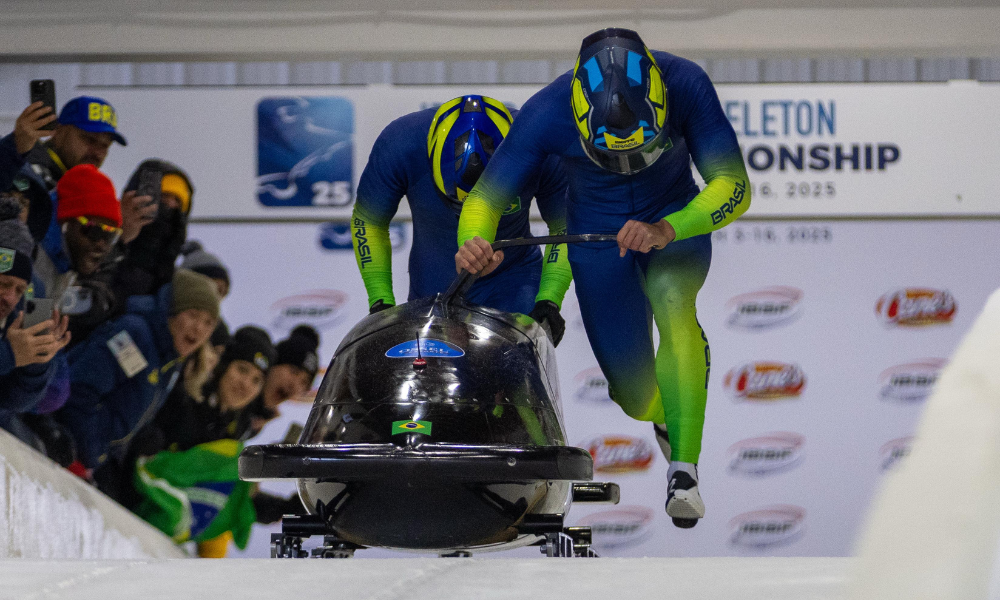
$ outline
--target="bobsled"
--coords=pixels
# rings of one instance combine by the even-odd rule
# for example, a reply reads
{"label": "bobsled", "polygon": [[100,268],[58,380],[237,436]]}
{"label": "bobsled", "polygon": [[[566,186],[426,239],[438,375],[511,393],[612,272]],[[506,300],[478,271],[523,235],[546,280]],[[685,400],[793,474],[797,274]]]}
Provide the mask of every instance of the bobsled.
{"label": "bobsled", "polygon": [[[351,557],[357,549],[374,547],[457,556],[536,545],[548,556],[595,557],[588,527],[565,527],[564,519],[572,502],[618,503],[619,489],[614,483],[593,483],[593,461],[587,450],[566,445],[553,347],[545,330],[526,315],[507,313],[466,302],[463,295],[473,279],[465,273],[444,293],[403,304],[365,317],[342,340],[321,384],[298,443],[248,446],[239,457],[239,476],[247,481],[294,480],[307,514],[285,516],[281,533],[272,534],[272,558]],[[523,243],[605,240],[606,236],[560,236],[529,239]],[[303,538],[322,536],[324,542],[310,552],[303,551]],[[509,240],[495,244],[496,249],[521,241]]]}

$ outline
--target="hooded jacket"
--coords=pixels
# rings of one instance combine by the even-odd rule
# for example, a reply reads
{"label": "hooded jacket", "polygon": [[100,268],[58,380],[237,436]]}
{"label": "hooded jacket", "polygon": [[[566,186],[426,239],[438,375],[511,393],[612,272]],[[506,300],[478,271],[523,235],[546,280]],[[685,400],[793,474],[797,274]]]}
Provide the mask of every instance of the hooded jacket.
{"label": "hooded jacket", "polygon": [[153,419],[178,379],[183,361],[177,354],[167,321],[173,297],[173,284],[166,284],[154,295],[133,297],[128,300],[126,315],[99,326],[85,342],[73,348],[68,357],[70,368],[70,398],[58,416],[76,438],[81,461],[89,468],[97,467],[105,461],[110,453],[123,457],[134,434]]}
{"label": "hooded jacket", "polygon": [[118,252],[112,288],[119,299],[135,295],[148,294],[171,281],[176,263],[186,238],[188,214],[194,198],[194,188],[185,172],[173,163],[157,159],[149,159],[142,162],[129,179],[124,192],[138,189],[142,173],[149,170],[156,170],[164,174],[176,174],[186,182],[191,192],[191,201],[188,205],[188,212],[161,208],[154,221],[142,228],[138,236]]}

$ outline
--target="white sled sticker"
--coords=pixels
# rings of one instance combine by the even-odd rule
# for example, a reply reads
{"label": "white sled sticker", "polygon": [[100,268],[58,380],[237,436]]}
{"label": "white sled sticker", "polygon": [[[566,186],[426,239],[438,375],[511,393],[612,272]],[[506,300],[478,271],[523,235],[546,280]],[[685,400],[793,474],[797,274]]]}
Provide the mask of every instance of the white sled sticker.
{"label": "white sled sticker", "polygon": [[148,362],[140,351],[127,331],[122,331],[108,340],[107,345],[121,368],[125,372],[126,376],[130,378],[140,372],[148,366]]}

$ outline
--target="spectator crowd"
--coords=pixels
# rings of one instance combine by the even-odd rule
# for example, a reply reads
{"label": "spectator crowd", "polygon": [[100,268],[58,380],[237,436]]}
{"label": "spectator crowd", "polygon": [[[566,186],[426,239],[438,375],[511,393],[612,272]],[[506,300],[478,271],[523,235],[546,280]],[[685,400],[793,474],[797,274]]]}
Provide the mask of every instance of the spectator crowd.
{"label": "spectator crowd", "polygon": [[[319,336],[313,328],[302,324],[276,345],[265,330],[249,324],[231,333],[220,317],[220,302],[230,291],[229,272],[219,259],[187,236],[187,223],[195,198],[195,186],[180,166],[152,157],[139,162],[120,197],[100,167],[115,144],[126,146],[112,105],[100,98],[82,96],[72,99],[57,113],[40,102],[33,103],[17,118],[13,132],[0,140],[0,427],[93,485],[180,543],[195,542],[199,556],[223,556],[231,539],[243,548],[253,522],[274,522],[284,514],[303,510],[297,498],[271,497],[237,478],[237,457],[244,443],[278,415],[280,403],[308,392],[317,373]],[[147,193],[146,181],[160,182],[156,193]]]}

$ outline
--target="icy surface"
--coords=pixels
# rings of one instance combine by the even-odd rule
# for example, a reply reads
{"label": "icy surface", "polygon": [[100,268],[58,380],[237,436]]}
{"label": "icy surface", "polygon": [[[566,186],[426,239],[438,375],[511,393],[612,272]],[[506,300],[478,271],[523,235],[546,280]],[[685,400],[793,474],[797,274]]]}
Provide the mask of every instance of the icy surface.
{"label": "icy surface", "polygon": [[[167,558],[184,556],[179,549],[166,537],[75,476],[24,445],[0,429],[0,558],[79,558],[88,559]],[[7,579],[0,577],[0,598],[5,593],[3,586]]]}
{"label": "icy surface", "polygon": [[434,558],[430,559],[168,560],[140,562],[122,561],[0,561],[0,598],[101,600],[177,598],[218,600],[223,597],[244,600],[287,598],[301,600],[313,598],[363,600],[577,600],[585,599],[662,600],[829,600],[845,598],[845,576],[852,558],[770,558],[520,559]]}

